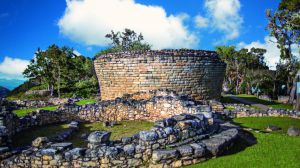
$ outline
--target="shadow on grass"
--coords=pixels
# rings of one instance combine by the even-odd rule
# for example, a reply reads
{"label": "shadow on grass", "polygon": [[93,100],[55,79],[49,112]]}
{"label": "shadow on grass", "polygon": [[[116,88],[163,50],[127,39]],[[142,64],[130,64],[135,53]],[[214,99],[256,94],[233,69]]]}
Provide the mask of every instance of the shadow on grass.
{"label": "shadow on grass", "polygon": [[[223,156],[236,154],[245,150],[245,149],[254,145],[257,144],[257,140],[255,136],[252,133],[252,132],[245,130],[248,127],[244,127],[239,123],[234,122],[232,119],[226,119],[233,124],[238,126],[242,128],[242,129],[239,130],[238,138],[235,140],[233,145],[229,147],[229,149],[222,154],[217,157]],[[252,130],[254,130],[253,128]]]}

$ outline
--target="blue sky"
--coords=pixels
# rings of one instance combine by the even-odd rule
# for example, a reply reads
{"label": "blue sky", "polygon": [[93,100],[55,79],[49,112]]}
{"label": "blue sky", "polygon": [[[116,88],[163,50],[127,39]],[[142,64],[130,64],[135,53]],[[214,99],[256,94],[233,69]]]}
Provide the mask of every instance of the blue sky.
{"label": "blue sky", "polygon": [[239,47],[245,47],[256,46],[270,48],[270,52],[267,58],[273,66],[278,56],[278,52],[273,51],[274,45],[269,43],[270,38],[266,29],[267,21],[265,17],[265,12],[267,8],[276,9],[280,0],[184,0],[127,0],[123,1],[115,0],[87,0],[81,1],[73,0],[69,1],[59,0],[0,0],[0,79],[24,79],[20,73],[26,66],[29,60],[33,58],[35,52],[38,47],[45,49],[52,44],[56,44],[60,46],[66,45],[72,47],[81,54],[87,56],[92,57],[99,51],[107,46],[108,42],[103,36],[112,29],[117,30],[121,30],[126,27],[132,28],[138,32],[142,32],[146,40],[152,44],[154,49],[173,48],[188,48],[213,50],[215,45],[235,45]]}

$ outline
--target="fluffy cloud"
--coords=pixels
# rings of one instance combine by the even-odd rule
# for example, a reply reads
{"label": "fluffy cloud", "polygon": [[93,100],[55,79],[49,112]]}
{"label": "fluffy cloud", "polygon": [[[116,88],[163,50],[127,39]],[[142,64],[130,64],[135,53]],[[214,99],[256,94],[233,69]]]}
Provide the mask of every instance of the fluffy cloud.
{"label": "fluffy cloud", "polygon": [[[250,49],[254,47],[255,48],[262,48],[267,50],[265,57],[266,62],[270,69],[275,70],[276,68],[276,64],[279,63],[280,57],[280,50],[277,48],[276,43],[276,39],[273,37],[267,36],[264,38],[264,42],[256,41],[252,42],[249,44],[242,42],[238,44],[238,48],[245,48]],[[293,44],[292,48],[292,52],[298,59],[300,58],[297,46]]]}
{"label": "fluffy cloud", "polygon": [[129,28],[134,30],[137,32],[142,32],[146,41],[153,45],[153,48],[191,48],[196,46],[198,42],[196,35],[189,31],[184,24],[185,19],[187,18],[186,15],[167,15],[165,10],[162,7],[149,5],[145,5],[137,3],[133,0],[67,0],[67,7],[64,14],[58,23],[61,33],[66,36],[75,41],[83,42],[88,45],[93,45],[104,46],[108,44],[107,40],[104,36],[112,30],[121,31],[125,28]]}
{"label": "fluffy cloud", "polygon": [[198,15],[195,17],[195,21],[194,19],[197,28],[201,28],[208,27],[209,20],[206,18],[200,15]]}
{"label": "fluffy cloud", "polygon": [[206,0],[205,3],[205,9],[206,7],[208,17],[211,22],[211,27],[225,34],[225,35],[222,40],[223,41],[225,42],[236,38],[240,35],[240,31],[242,23],[243,23],[243,19],[240,15],[240,11],[241,5],[239,0]]}
{"label": "fluffy cloud", "polygon": [[0,74],[1,78],[12,79],[24,79],[22,73],[26,68],[29,63],[29,61],[27,60],[19,59],[17,58],[5,57],[3,61],[0,64]]}

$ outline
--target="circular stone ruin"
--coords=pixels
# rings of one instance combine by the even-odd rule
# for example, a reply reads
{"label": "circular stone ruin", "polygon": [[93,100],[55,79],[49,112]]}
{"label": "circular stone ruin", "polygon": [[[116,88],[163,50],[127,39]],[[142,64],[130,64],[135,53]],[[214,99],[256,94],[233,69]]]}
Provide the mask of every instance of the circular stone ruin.
{"label": "circular stone ruin", "polygon": [[216,52],[200,50],[164,50],[160,51],[128,52],[112,53],[98,56],[94,62],[96,72],[99,82],[102,100],[112,100],[125,94],[132,94],[138,92],[153,90],[164,89],[172,90],[179,94],[186,95],[191,95],[196,100],[205,100],[216,99],[220,97],[224,75],[226,67],[225,63],[221,61]]}
{"label": "circular stone ruin", "polygon": [[[147,131],[142,131],[130,137],[124,137],[118,140],[110,140],[111,133],[99,130],[91,133],[87,138],[88,143],[86,147],[81,148],[75,147],[71,143],[66,140],[62,141],[49,141],[45,138],[39,138],[33,141],[32,146],[26,148],[18,151],[4,147],[0,147],[0,153],[1,167],[144,167],[179,167],[197,163],[222,154],[230,148],[236,141],[238,137],[239,129],[235,126],[228,124],[223,124],[213,120],[213,112],[210,106],[200,102],[195,101],[187,96],[178,95],[173,92],[159,91],[154,91],[147,94],[151,98],[146,100],[142,99],[138,100],[133,99],[144,93],[138,93],[109,101],[102,101],[95,104],[84,106],[76,106],[68,104],[56,111],[43,111],[36,114],[28,116],[26,120],[18,118],[12,119],[10,122],[14,124],[12,130],[17,130],[26,126],[29,128],[30,124],[42,125],[60,121],[69,122],[73,120],[82,121],[102,121],[115,116],[115,114],[122,113],[120,120],[134,119],[139,120],[154,120],[154,127]],[[77,122],[71,122],[72,129],[77,127]],[[12,114],[8,112],[2,115],[8,116]],[[162,111],[168,112],[166,113],[159,113]],[[156,108],[155,112],[151,111]]]}

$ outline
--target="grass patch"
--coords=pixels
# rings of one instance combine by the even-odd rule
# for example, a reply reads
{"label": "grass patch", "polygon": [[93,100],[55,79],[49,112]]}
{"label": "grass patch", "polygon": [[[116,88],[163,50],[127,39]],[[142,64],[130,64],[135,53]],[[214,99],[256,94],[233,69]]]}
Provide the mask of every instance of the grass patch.
{"label": "grass patch", "polygon": [[280,109],[284,109],[293,110],[293,105],[288,104],[284,104],[278,103],[279,104],[269,105],[269,106],[273,108]]}
{"label": "grass patch", "polygon": [[240,104],[240,102],[227,96],[227,95],[223,96],[222,96],[220,100],[221,103],[227,103],[236,104]]}
{"label": "grass patch", "polygon": [[12,138],[12,144],[14,147],[18,147],[27,145],[31,145],[31,143],[35,138],[40,137],[48,137],[56,134],[63,130],[68,128],[68,125],[66,124],[54,124],[56,125],[51,125],[32,128],[17,134]]}
{"label": "grass patch", "polygon": [[293,108],[293,106],[289,104],[284,104],[274,101],[269,101],[260,99],[253,95],[241,94],[239,95],[235,95],[238,97],[245,99],[249,101],[254,102],[261,104],[266,105],[273,108],[281,109],[285,109],[292,110]]}
{"label": "grass patch", "polygon": [[17,116],[22,117],[31,112],[38,110],[48,110],[53,111],[58,109],[58,106],[45,106],[47,107],[36,108],[32,108],[18,109],[13,111]]}
{"label": "grass patch", "polygon": [[[233,120],[242,126],[260,130],[264,130],[267,126],[269,124],[275,125],[281,127],[283,131],[274,132],[266,134],[267,133],[258,133],[252,132],[257,140],[257,144],[247,148],[244,150],[239,152],[213,159],[211,159],[205,162],[190,166],[190,168],[210,168],[214,167],[223,168],[237,168],[241,167],[246,168],[258,167],[260,168],[279,167],[283,167],[296,168],[300,167],[299,157],[300,153],[300,137],[290,137],[286,135],[286,130],[290,125],[294,125],[300,128],[300,120],[282,117],[277,118],[275,117],[268,117],[254,118],[248,117],[250,118],[237,118]],[[235,145],[239,147],[239,144]]]}
{"label": "grass patch", "polygon": [[[112,127],[104,127],[102,123],[103,122],[87,123],[80,123],[79,126],[79,130],[67,140],[66,141],[72,142],[74,146],[79,147],[85,147],[87,143],[83,141],[85,140],[80,136],[85,133],[89,134],[94,131],[101,130],[108,131],[112,132],[111,137],[112,140],[116,140],[121,138],[124,137],[128,137],[133,135],[143,130],[148,130],[152,128],[153,124],[152,122],[144,121],[124,121],[117,123],[119,124]],[[56,124],[54,125],[50,125],[31,129],[23,132],[13,137],[13,146],[17,147],[18,146],[30,145],[33,140],[38,137],[43,136],[50,137],[67,128],[67,124]]]}
{"label": "grass patch", "polygon": [[245,118],[235,118],[234,121],[235,123],[240,125],[243,127],[252,128],[254,129],[263,131],[269,125],[274,125],[278,126],[283,129],[272,133],[277,133],[286,134],[288,128],[292,125],[300,128],[300,120],[286,117],[247,117]]}
{"label": "grass patch", "polygon": [[234,109],[235,111],[235,108],[231,106],[227,106],[225,109],[233,111]]}
{"label": "grass patch", "polygon": [[70,139],[70,141],[75,145],[73,146],[84,147],[85,143],[81,136],[84,133],[88,133],[99,130],[107,131],[112,132],[111,137],[112,140],[116,140],[121,138],[124,137],[129,137],[139,132],[144,130],[148,130],[152,128],[153,124],[152,122],[144,121],[124,121],[120,122],[116,125],[112,127],[104,127],[102,122],[86,123],[84,123],[80,124],[78,133],[74,134]]}
{"label": "grass patch", "polygon": [[75,103],[78,105],[82,105],[91,104],[96,102],[96,99],[85,99],[81,100]]}

